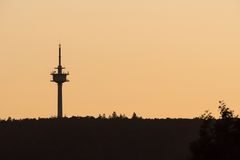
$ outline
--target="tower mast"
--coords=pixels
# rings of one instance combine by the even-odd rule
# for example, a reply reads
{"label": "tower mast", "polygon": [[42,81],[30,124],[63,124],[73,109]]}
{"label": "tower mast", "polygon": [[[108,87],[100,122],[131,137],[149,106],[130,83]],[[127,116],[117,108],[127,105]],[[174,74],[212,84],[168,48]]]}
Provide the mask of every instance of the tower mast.
{"label": "tower mast", "polygon": [[59,66],[61,66],[61,44],[59,44]]}
{"label": "tower mast", "polygon": [[58,72],[54,71],[51,73],[53,79],[50,81],[53,82],[57,83],[58,87],[58,99],[57,116],[58,118],[62,118],[63,114],[62,96],[62,87],[63,83],[68,82],[70,81],[67,78],[67,76],[70,74],[67,72],[63,72],[64,67],[62,67],[61,62],[61,44],[59,44],[59,62],[58,67],[54,68],[58,70],[56,71]]}

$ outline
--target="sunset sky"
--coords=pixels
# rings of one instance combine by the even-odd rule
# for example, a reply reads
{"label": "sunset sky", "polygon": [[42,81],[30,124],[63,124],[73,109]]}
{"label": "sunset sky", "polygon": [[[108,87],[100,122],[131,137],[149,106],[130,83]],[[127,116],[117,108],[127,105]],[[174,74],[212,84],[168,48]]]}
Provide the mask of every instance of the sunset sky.
{"label": "sunset sky", "polygon": [[88,115],[97,116],[104,113],[108,115],[115,111],[119,113],[125,113],[128,117],[134,112],[146,118],[192,118],[200,115],[206,110],[211,110],[216,116],[218,112],[218,101],[222,100],[238,114],[240,113],[240,0],[89,0],[85,1],[81,0],[0,0],[0,66],[1,70],[0,97],[0,118],[6,118],[10,116],[16,118],[48,117],[56,115],[57,107],[57,85],[50,82],[51,78],[50,73],[57,65],[58,43],[62,43],[63,64],[70,73],[70,83],[64,84],[63,93],[63,111],[66,116],[84,116]]}

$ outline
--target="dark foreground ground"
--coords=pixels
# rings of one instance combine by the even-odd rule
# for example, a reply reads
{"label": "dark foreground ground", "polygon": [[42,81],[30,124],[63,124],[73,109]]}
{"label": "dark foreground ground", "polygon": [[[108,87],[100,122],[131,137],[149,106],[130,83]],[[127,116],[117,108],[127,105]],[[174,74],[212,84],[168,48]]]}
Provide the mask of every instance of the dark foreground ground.
{"label": "dark foreground ground", "polygon": [[125,119],[104,119],[82,118],[66,118],[61,120],[53,119],[28,120],[16,121],[4,121],[0,122],[0,159],[7,160],[5,159],[18,160],[24,159],[41,160],[60,160],[64,159],[95,160],[186,160],[190,154],[189,149],[189,143],[198,138],[198,131],[201,124],[201,120],[168,119],[160,120],[143,120],[139,119],[135,120]]}

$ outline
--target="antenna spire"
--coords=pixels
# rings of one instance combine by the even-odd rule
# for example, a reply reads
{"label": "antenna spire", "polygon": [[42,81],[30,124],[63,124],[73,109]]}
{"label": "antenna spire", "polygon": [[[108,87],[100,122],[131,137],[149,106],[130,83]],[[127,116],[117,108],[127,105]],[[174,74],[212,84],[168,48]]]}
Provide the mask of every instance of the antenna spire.
{"label": "antenna spire", "polygon": [[59,66],[61,66],[61,44],[59,44]]}

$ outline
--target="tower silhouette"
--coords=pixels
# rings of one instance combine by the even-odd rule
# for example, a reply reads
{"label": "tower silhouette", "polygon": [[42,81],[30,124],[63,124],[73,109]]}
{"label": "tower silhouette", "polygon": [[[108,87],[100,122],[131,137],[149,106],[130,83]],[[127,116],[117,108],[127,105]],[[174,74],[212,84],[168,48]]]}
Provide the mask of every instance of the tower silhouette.
{"label": "tower silhouette", "polygon": [[59,63],[58,67],[54,68],[58,71],[54,71],[50,74],[52,75],[52,79],[51,82],[53,82],[57,83],[58,87],[58,106],[57,111],[58,109],[57,116],[58,118],[62,118],[63,113],[62,96],[62,87],[63,83],[68,82],[70,81],[67,78],[67,77],[69,74],[69,72],[65,72],[62,70],[66,68],[64,67],[62,67],[61,62],[61,44],[59,44]]}

